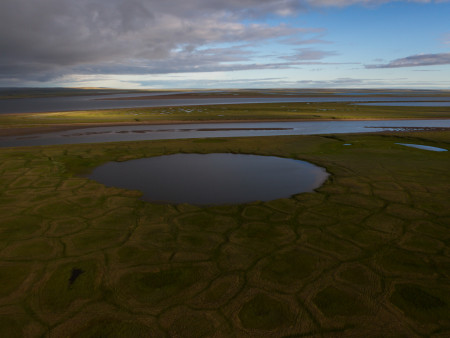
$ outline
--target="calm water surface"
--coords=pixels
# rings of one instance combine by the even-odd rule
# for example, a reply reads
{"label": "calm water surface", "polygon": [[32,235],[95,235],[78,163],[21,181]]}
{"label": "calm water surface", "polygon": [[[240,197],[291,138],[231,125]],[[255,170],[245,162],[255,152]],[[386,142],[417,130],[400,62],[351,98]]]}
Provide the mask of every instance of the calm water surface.
{"label": "calm water surface", "polygon": [[70,144],[129,141],[175,139],[222,137],[276,136],[281,135],[308,135],[375,132],[380,131],[400,131],[406,128],[440,128],[445,127],[450,129],[450,119],[443,120],[390,120],[368,121],[320,121],[298,122],[251,122],[229,123],[182,124],[160,125],[115,126],[77,129],[73,130],[16,137],[0,137],[0,147]]}
{"label": "calm water surface", "polygon": [[396,144],[404,146],[411,147],[419,149],[431,151],[444,152],[448,151],[447,149],[430,146],[414,144],[396,143]]}
{"label": "calm water surface", "polygon": [[328,176],[325,169],[307,162],[278,157],[222,153],[213,154],[181,154],[169,155],[119,162],[110,162],[96,168],[88,177],[108,186],[113,186],[133,190],[139,190],[143,192],[143,199],[151,202],[184,203],[199,205],[212,205],[244,203],[254,201],[266,201],[281,198],[286,198],[302,192],[310,192],[322,185]]}

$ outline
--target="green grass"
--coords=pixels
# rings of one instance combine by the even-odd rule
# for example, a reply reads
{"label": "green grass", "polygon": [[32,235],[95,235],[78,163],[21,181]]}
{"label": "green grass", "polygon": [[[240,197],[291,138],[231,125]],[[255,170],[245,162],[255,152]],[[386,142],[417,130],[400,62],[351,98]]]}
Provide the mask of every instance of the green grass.
{"label": "green grass", "polygon": [[184,267],[180,268],[169,268],[156,271],[146,272],[134,272],[127,274],[120,279],[119,284],[122,290],[137,302],[141,302],[151,307],[170,298],[187,289],[198,280],[200,276],[199,271],[195,268]]}
{"label": "green grass", "polygon": [[399,284],[395,286],[395,290],[391,297],[391,301],[409,316],[420,322],[435,322],[438,320],[447,320],[450,297],[448,296],[449,288],[443,288],[440,286],[425,287],[413,284]]}
{"label": "green grass", "polygon": [[[450,190],[449,154],[398,146],[396,142],[425,144],[450,149],[450,132],[433,132],[360,134],[329,136],[299,136],[221,139],[221,143],[195,140],[176,140],[70,145],[0,149],[0,283],[0,334],[10,336],[48,337],[69,336],[209,336],[215,333],[224,336],[411,336],[450,335],[449,269],[450,265],[450,213],[448,209]],[[227,152],[279,156],[305,160],[326,168],[331,175],[328,181],[314,193],[306,193],[275,201],[208,207],[148,203],[141,200],[139,192],[109,187],[80,176],[102,162],[178,153]],[[73,279],[73,272],[83,271]]]}
{"label": "green grass", "polygon": [[[62,264],[52,269],[51,274],[45,282],[44,286],[40,289],[38,294],[37,305],[45,313],[56,317],[74,307],[79,303],[85,302],[96,298],[99,294],[99,284],[97,263],[94,259],[90,261],[73,261],[69,263]],[[71,284],[70,280],[73,269],[80,269],[84,272]]]}
{"label": "green grass", "polygon": [[239,317],[243,326],[248,329],[273,330],[282,327],[291,320],[293,316],[285,305],[269,296],[262,294],[258,294],[254,297],[243,306],[239,313]]}

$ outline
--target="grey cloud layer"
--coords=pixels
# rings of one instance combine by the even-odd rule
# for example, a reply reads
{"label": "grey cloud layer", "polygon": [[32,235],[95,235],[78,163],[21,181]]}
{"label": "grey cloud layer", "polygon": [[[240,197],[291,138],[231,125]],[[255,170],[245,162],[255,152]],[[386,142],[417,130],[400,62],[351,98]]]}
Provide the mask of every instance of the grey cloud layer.
{"label": "grey cloud layer", "polygon": [[295,61],[296,60],[320,60],[328,56],[338,55],[336,54],[338,53],[331,51],[325,51],[317,50],[310,48],[298,48],[296,54],[287,56],[283,56],[281,57],[282,59]]}
{"label": "grey cloud layer", "polygon": [[0,8],[0,76],[15,78],[23,76],[48,77],[69,71],[72,67],[88,69],[94,67],[112,70],[112,66],[125,64],[134,68],[144,60],[149,62],[171,58],[180,47],[196,48],[211,43],[238,42],[248,42],[296,35],[306,31],[284,25],[272,26],[261,24],[244,25],[239,20],[244,17],[260,16],[269,13],[288,14],[299,9],[298,1],[291,0],[191,0],[187,1],[171,0],[32,0],[1,0]]}
{"label": "grey cloud layer", "polygon": [[[184,72],[190,70],[194,71],[231,70],[263,68],[263,64],[254,64],[250,50],[240,49],[235,54],[229,50],[205,51],[201,48],[212,43],[257,43],[271,38],[301,43],[320,43],[320,30],[295,28],[287,25],[243,24],[241,19],[277,15],[285,16],[311,7],[322,6],[343,6],[355,3],[379,3],[380,0],[171,0],[0,0],[0,78],[14,80],[27,79],[43,81],[66,74],[96,72],[107,74]],[[266,68],[293,66],[297,60],[318,60],[334,53],[303,49],[298,55],[286,58],[279,64],[267,63]],[[196,63],[189,58],[197,57]],[[238,63],[234,65],[226,64],[231,62]],[[310,32],[314,36],[305,36]]]}
{"label": "grey cloud layer", "polygon": [[370,69],[371,68],[392,68],[411,67],[424,66],[445,65],[450,64],[450,53],[441,53],[437,54],[422,54],[410,56],[403,58],[397,59],[385,64],[366,65],[365,67]]}

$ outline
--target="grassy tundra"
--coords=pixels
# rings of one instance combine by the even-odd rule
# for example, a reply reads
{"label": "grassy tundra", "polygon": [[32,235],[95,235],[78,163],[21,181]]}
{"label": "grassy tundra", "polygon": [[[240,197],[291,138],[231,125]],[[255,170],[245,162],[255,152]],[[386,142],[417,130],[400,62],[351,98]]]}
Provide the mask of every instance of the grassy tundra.
{"label": "grassy tundra", "polygon": [[[450,135],[447,131],[431,132],[183,140],[111,143],[0,149],[0,337],[40,336],[107,337],[142,336],[220,337],[319,336],[450,336],[450,170],[450,154],[403,147],[394,143],[416,143],[450,149]],[[139,192],[108,187],[80,176],[99,164],[180,152],[193,153],[229,152],[278,156],[306,160],[326,168],[331,175],[328,181],[314,193],[306,193],[275,201],[211,207],[147,203],[141,200]],[[96,114],[84,116],[81,112],[73,115],[44,114],[40,123],[105,121]],[[164,108],[144,110],[137,116],[125,111],[112,117],[110,121],[141,119],[158,120],[150,115]],[[345,116],[364,118],[375,114],[371,107],[349,106]],[[302,106],[308,118],[329,105],[319,104],[309,110],[300,104],[283,104],[292,108]],[[237,118],[246,107],[242,106],[222,108]],[[375,110],[392,118],[398,107]],[[268,104],[268,112],[257,112],[258,117],[276,118]],[[336,111],[321,110],[320,118],[334,118]],[[201,119],[204,113],[197,106],[194,116]],[[430,108],[440,116],[441,108]],[[37,124],[37,115],[29,119]],[[244,118],[257,118],[249,113]],[[176,113],[177,108],[165,108]],[[442,114],[448,117],[448,107]]]}

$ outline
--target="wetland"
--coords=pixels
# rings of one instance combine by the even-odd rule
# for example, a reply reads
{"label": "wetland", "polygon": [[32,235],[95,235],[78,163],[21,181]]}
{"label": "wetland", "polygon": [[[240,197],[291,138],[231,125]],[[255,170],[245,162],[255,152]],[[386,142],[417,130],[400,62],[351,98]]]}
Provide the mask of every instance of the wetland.
{"label": "wetland", "polygon": [[[399,125],[395,128],[367,133],[339,133],[242,137],[214,137],[12,147],[0,147],[0,337],[181,336],[292,337],[296,336],[353,337],[372,336],[445,337],[450,335],[450,191],[449,152],[427,151],[397,144],[413,144],[450,150],[450,133],[447,128]],[[281,198],[220,205],[196,205],[192,203],[156,203],[142,200],[143,193],[134,189],[110,186],[86,177],[94,170],[108,163],[124,164],[142,160],[181,155],[230,154],[280,158],[308,162],[325,169],[329,175],[326,181],[311,192],[293,193]],[[449,107],[357,107],[342,103],[284,104],[157,108],[60,113],[1,115],[0,124],[3,131],[25,130],[98,123],[95,127],[107,127],[102,123],[157,122],[168,118],[172,123],[215,120],[290,119],[352,119],[449,118]]]}
{"label": "wetland", "polygon": [[434,91],[424,92],[420,91],[374,92],[350,91],[346,92],[296,91],[291,92],[283,90],[273,92],[261,90],[235,91],[220,90],[208,91],[135,91],[87,90],[83,93],[78,91],[71,92],[67,91],[53,93],[53,97],[41,92],[32,91],[28,94],[24,92],[3,94],[0,89],[0,114],[52,112],[86,110],[135,108],[150,107],[215,105],[238,104],[302,103],[342,103],[387,104],[406,106],[450,106],[449,93],[445,91]]}
{"label": "wetland", "polygon": [[[442,148],[450,147],[449,133],[445,131],[422,131],[362,134],[274,136],[270,137],[169,140],[9,148],[0,149],[1,210],[0,262],[2,283],[0,332],[2,336],[82,336],[110,334],[111,325],[122,335],[148,335],[162,337],[192,332],[242,336],[299,335],[382,335],[386,333],[401,336],[445,335],[450,332],[449,245],[449,152],[433,152],[399,146],[394,143],[419,143]],[[80,176],[107,162],[118,161],[122,163],[143,158],[183,153],[231,153],[292,158],[309,162],[327,169],[331,177],[314,192],[299,193],[287,198],[228,205],[204,206],[182,203],[159,204],[143,201],[141,192],[108,186]]]}
{"label": "wetland", "polygon": [[[269,122],[199,123],[144,125],[118,125],[83,128],[39,133],[27,135],[19,135],[4,137],[0,137],[0,147],[12,147],[38,145],[70,144],[129,141],[202,138],[219,137],[245,137],[291,135],[309,135],[355,133],[386,131],[450,129],[450,119],[435,119],[431,120],[380,120],[358,121],[311,121]],[[38,128],[30,131],[37,132]]]}

